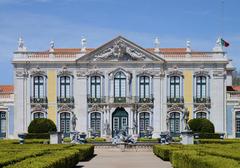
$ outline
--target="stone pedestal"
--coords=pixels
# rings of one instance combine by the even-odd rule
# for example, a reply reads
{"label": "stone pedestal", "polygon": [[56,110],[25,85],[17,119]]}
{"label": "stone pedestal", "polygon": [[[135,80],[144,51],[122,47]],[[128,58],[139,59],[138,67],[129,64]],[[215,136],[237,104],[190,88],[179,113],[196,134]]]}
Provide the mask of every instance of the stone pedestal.
{"label": "stone pedestal", "polygon": [[51,132],[50,135],[50,144],[61,144],[62,142],[62,132]]}
{"label": "stone pedestal", "polygon": [[194,144],[194,139],[193,134],[191,130],[187,131],[185,131],[181,132],[181,136],[182,140],[181,143],[185,145],[190,144]]}

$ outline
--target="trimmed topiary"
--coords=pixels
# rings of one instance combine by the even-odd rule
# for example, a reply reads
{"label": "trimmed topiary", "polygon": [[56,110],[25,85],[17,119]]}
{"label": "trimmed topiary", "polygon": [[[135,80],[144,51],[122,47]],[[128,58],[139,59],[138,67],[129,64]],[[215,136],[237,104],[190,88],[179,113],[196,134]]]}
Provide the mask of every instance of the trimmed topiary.
{"label": "trimmed topiary", "polygon": [[34,119],[30,124],[28,128],[28,132],[31,133],[46,133],[58,131],[57,130],[55,123],[52,120],[44,118],[40,118],[38,119]]}
{"label": "trimmed topiary", "polygon": [[212,122],[207,119],[199,118],[195,118],[197,119],[191,119],[188,123],[190,127],[191,130],[195,133],[214,133],[214,126]]}

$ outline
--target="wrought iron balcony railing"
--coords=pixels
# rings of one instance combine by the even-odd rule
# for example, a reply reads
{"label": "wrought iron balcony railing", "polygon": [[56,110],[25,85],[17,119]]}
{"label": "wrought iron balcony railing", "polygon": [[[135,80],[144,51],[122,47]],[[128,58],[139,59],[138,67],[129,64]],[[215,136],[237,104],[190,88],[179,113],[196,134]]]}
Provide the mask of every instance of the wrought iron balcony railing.
{"label": "wrought iron balcony railing", "polygon": [[202,98],[197,97],[193,97],[194,104],[195,103],[201,103],[210,104],[211,102],[211,101],[210,97],[200,97]]}
{"label": "wrought iron balcony railing", "polygon": [[184,102],[184,98],[182,97],[167,97],[167,103],[176,103],[183,104]]}
{"label": "wrought iron balcony railing", "polygon": [[57,97],[57,103],[64,104],[74,104],[74,97]]}
{"label": "wrought iron balcony railing", "polygon": [[104,97],[94,98],[96,97],[91,97],[91,95],[88,95],[87,98],[87,102],[90,103],[105,103],[106,102],[106,98]]}
{"label": "wrought iron balcony railing", "polygon": [[34,103],[47,104],[48,102],[48,101],[47,97],[38,98],[34,97],[30,97],[30,103]]}
{"label": "wrought iron balcony railing", "polygon": [[114,97],[114,103],[126,103],[126,99],[127,101],[126,97]]}
{"label": "wrought iron balcony railing", "polygon": [[148,97],[143,97],[145,98],[141,97],[138,97],[138,103],[153,103],[154,101],[153,95],[152,95]]}

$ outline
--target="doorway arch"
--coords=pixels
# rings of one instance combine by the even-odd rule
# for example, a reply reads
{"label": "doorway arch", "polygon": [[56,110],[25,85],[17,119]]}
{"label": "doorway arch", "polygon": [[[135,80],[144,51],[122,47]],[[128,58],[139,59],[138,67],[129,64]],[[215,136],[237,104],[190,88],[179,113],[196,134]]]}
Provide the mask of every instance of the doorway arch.
{"label": "doorway arch", "polygon": [[119,107],[113,112],[112,117],[112,135],[113,137],[120,133],[121,132],[126,133],[124,134],[128,134],[128,114],[125,109],[121,107],[120,109]]}

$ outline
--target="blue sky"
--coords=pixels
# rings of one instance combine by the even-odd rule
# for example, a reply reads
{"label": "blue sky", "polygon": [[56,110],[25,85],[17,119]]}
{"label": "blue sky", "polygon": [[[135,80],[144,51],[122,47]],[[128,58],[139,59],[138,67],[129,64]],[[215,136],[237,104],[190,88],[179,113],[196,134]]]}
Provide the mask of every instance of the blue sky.
{"label": "blue sky", "polygon": [[121,35],[138,44],[144,47],[153,47],[153,40],[157,35],[160,39],[161,47],[185,47],[186,39],[191,41],[193,50],[202,50],[211,51],[215,44],[217,37],[221,36],[230,43],[230,47],[225,49],[228,53],[229,57],[233,59],[234,65],[240,69],[240,61],[239,57],[240,51],[240,0],[225,0],[224,5],[224,12],[222,12],[222,0],[124,0],[0,0],[0,84],[12,84],[13,80],[11,60],[13,53],[17,47],[17,40],[19,36],[23,37],[28,50],[34,51],[39,50],[45,50],[49,48],[49,42],[54,39],[56,47],[80,47],[80,40],[82,36],[86,36],[88,43],[88,47],[97,47],[117,36]]}

